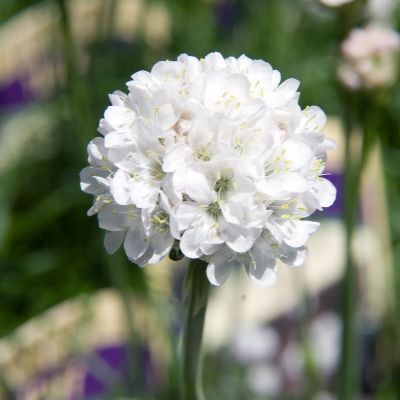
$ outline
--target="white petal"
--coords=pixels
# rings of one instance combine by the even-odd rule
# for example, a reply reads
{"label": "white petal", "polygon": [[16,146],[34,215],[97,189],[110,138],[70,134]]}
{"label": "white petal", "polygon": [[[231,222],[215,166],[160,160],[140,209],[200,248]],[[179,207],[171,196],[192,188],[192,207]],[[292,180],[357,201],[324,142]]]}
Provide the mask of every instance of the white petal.
{"label": "white petal", "polygon": [[299,126],[296,130],[296,132],[301,133],[301,132],[305,133],[312,132],[320,132],[321,130],[326,124],[327,119],[325,114],[319,107],[315,106],[310,106],[305,108],[302,112],[303,116],[300,122]]}
{"label": "white petal", "polygon": [[[101,208],[98,214],[98,220],[100,228],[108,231],[120,231],[124,230],[127,224],[126,218],[127,212],[126,210],[119,209],[117,204],[110,204]],[[121,210],[123,212],[117,212]]]}
{"label": "white petal", "polygon": [[103,178],[108,177],[109,173],[108,171],[103,170],[99,168],[89,167],[85,167],[80,173],[80,180],[81,180],[80,184],[81,190],[85,192],[93,195],[97,195],[102,194],[107,192],[108,181],[106,180],[106,184],[103,183],[105,182],[95,178]]}
{"label": "white petal", "polygon": [[114,176],[110,184],[110,192],[113,197],[118,204],[125,205],[130,203],[130,196],[129,185],[132,180],[128,173],[122,170],[118,170]]}
{"label": "white petal", "polygon": [[218,286],[225,282],[231,271],[235,266],[239,266],[241,264],[234,260],[234,254],[230,249],[224,248],[212,256],[208,265],[206,273],[209,280],[211,284]]}
{"label": "white petal", "polygon": [[290,247],[285,244],[282,244],[281,249],[280,247],[281,253],[280,259],[286,264],[289,265],[296,267],[302,266],[304,263],[306,259],[307,255],[307,249],[304,247],[296,248]]}
{"label": "white petal", "polygon": [[193,168],[186,168],[184,175],[182,173],[181,178],[183,181],[184,193],[188,195],[191,199],[199,203],[204,204],[208,204],[214,201],[214,197],[215,193],[212,188],[211,184],[205,175],[200,171],[196,170]]}
{"label": "white petal", "polygon": [[187,145],[182,143],[178,143],[173,146],[169,148],[165,155],[163,163],[163,167],[162,167],[165,172],[173,172],[186,166],[188,162],[193,161],[192,153],[192,149]]}
{"label": "white petal", "polygon": [[308,239],[310,234],[314,233],[318,228],[320,224],[318,222],[308,221],[300,221],[292,220],[286,222],[280,226],[280,228],[284,235],[284,240],[287,245],[294,247],[301,247],[305,245]]}
{"label": "white petal", "polygon": [[135,144],[134,140],[132,138],[127,132],[123,132],[115,131],[116,132],[111,132],[107,135],[106,135],[104,140],[104,144],[107,149],[114,148],[123,148]]}
{"label": "white petal", "polygon": [[124,242],[124,249],[129,259],[136,260],[142,256],[149,246],[149,242],[145,236],[145,233],[143,228],[140,224],[136,224],[129,229],[126,235]]}
{"label": "white petal", "polygon": [[168,255],[174,242],[174,238],[168,233],[164,234],[157,234],[152,238],[150,242],[150,246],[153,251],[153,255],[148,261],[149,264],[154,264],[160,262],[164,257]]}
{"label": "white petal", "polygon": [[283,196],[289,193],[302,193],[308,189],[308,182],[301,174],[297,173],[279,173],[267,177],[263,180],[258,183],[259,190],[263,193],[274,198],[278,198]]}
{"label": "white petal", "polygon": [[204,214],[195,203],[189,204],[185,203],[178,206],[175,214],[178,224],[179,230],[184,230],[188,228],[192,228],[199,219],[203,217]]}
{"label": "white petal", "polygon": [[246,263],[246,267],[249,277],[256,282],[263,286],[271,286],[275,284],[277,279],[276,259],[274,254],[272,253],[270,245],[264,240],[261,237],[254,245],[250,251],[251,262]]}
{"label": "white petal", "polygon": [[246,77],[241,74],[233,74],[227,75],[222,73],[210,72],[206,77],[204,82],[203,99],[204,104],[211,112],[218,113],[223,113],[227,116],[236,110],[248,100],[249,96],[249,83]]}
{"label": "white petal", "polygon": [[155,114],[155,123],[159,126],[164,130],[171,128],[178,121],[180,114],[180,110],[171,103],[167,103],[156,107]]}
{"label": "white petal", "polygon": [[221,201],[220,204],[221,210],[225,219],[229,222],[247,228],[262,227],[268,215],[263,204],[258,204],[254,199],[253,194],[244,193],[240,193],[233,196],[227,201]]}
{"label": "white petal", "polygon": [[318,200],[321,207],[330,207],[334,202],[336,198],[336,194],[337,192],[335,186],[328,180],[324,178],[318,178],[316,182],[312,186],[311,191]]}
{"label": "white petal", "polygon": [[117,232],[107,232],[105,235],[104,239],[104,243],[106,250],[108,254],[112,254],[116,252],[121,245],[123,241],[125,236],[125,232],[121,231]]}
{"label": "white petal", "polygon": [[221,244],[224,242],[221,240],[217,243],[208,243],[202,244],[200,248],[203,254],[207,255],[211,255],[216,253],[221,247]]}
{"label": "white petal", "polygon": [[117,129],[124,127],[129,127],[131,123],[136,119],[135,114],[133,110],[123,106],[109,106],[106,110],[104,115],[106,120],[112,128]]}
{"label": "white petal", "polygon": [[307,248],[299,248],[295,259],[292,263],[291,265],[295,267],[299,267],[303,265],[305,263],[307,255]]}
{"label": "white petal", "polygon": [[223,68],[226,66],[226,62],[223,57],[219,52],[212,52],[205,57],[204,61],[204,65],[206,69],[214,70],[218,70]]}
{"label": "white petal", "polygon": [[115,106],[124,106],[127,104],[128,96],[124,93],[122,91],[116,90],[108,96],[112,105]]}
{"label": "white petal", "polygon": [[201,249],[201,243],[207,239],[207,230],[203,227],[197,227],[185,231],[181,238],[180,244],[180,248],[183,254],[189,258],[195,259],[200,257],[203,255]]}
{"label": "white petal", "polygon": [[313,153],[309,146],[299,141],[287,140],[282,146],[283,153],[282,158],[283,163],[287,162],[288,168],[292,171],[298,170],[305,165],[310,162],[313,157]]}
{"label": "white petal", "polygon": [[289,78],[280,84],[278,88],[278,91],[289,92],[296,92],[300,85],[300,83],[297,79],[291,78]]}
{"label": "white petal", "polygon": [[143,181],[135,181],[130,184],[129,189],[129,193],[131,201],[139,208],[152,209],[156,206],[156,204],[159,194],[159,187],[151,182]]}
{"label": "white petal", "polygon": [[250,249],[260,233],[260,229],[247,229],[240,226],[234,225],[224,221],[220,221],[220,235],[223,241],[233,250],[239,253],[244,253]]}
{"label": "white petal", "polygon": [[92,165],[95,161],[101,161],[106,155],[106,150],[104,146],[104,138],[98,137],[96,137],[89,143],[87,148],[89,156],[89,161]]}

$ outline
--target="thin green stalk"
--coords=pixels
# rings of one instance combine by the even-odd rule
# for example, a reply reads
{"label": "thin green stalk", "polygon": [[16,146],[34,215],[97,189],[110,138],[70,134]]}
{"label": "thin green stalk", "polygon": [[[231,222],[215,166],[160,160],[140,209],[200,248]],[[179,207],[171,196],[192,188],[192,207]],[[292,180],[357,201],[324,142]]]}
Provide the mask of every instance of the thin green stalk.
{"label": "thin green stalk", "polygon": [[[340,360],[338,397],[342,400],[353,400],[357,391],[357,382],[358,356],[356,323],[355,319],[357,287],[356,282],[356,272],[351,249],[352,241],[357,219],[357,207],[359,187],[362,172],[370,146],[370,140],[364,140],[362,154],[351,154],[351,141],[354,128],[358,121],[358,97],[342,91],[339,85],[339,89],[342,98],[343,112],[343,117],[345,136],[344,194],[345,209],[343,218],[345,227],[345,269],[341,284],[341,310],[343,327],[342,334],[341,361]],[[338,16],[337,48],[338,52],[340,44],[351,28],[355,25],[359,14],[356,9],[362,6],[362,1],[344,8]]]}
{"label": "thin green stalk", "polygon": [[[353,320],[355,312],[355,283],[354,264],[351,251],[351,244],[355,222],[355,217],[354,213],[357,202],[358,186],[356,182],[353,165],[350,152],[350,138],[351,132],[347,132],[345,148],[345,164],[344,168],[345,176],[345,211],[344,218],[346,243],[345,270],[341,285],[342,313],[342,324],[343,322],[340,376],[340,399],[347,400],[353,398],[356,384],[355,367],[356,358],[354,353],[356,348],[355,329]],[[351,129],[348,124],[347,129]]]}
{"label": "thin green stalk", "polygon": [[136,332],[132,315],[133,294],[129,283],[128,274],[125,261],[121,259],[119,255],[114,255],[114,257],[108,257],[110,275],[114,286],[117,290],[121,299],[123,308],[128,337],[127,344],[128,349],[127,356],[129,389],[140,387],[140,371],[136,362],[137,354],[137,347],[138,343],[135,341],[138,336]]}
{"label": "thin green stalk", "polygon": [[319,390],[321,386],[321,378],[315,362],[315,354],[314,356],[309,335],[309,328],[311,324],[313,312],[315,307],[313,306],[312,299],[306,288],[304,279],[302,283],[303,291],[303,305],[304,309],[300,324],[301,339],[302,351],[304,359],[304,369],[307,380],[306,393],[307,398],[313,398]]}
{"label": "thin green stalk", "polygon": [[189,265],[187,274],[186,287],[188,291],[188,308],[187,317],[183,340],[182,363],[181,368],[182,380],[181,384],[182,396],[182,400],[205,400],[202,385],[202,366],[201,347],[204,323],[208,298],[209,286],[205,271],[206,269],[206,263],[199,260],[192,260]]}
{"label": "thin green stalk", "polygon": [[342,333],[342,345],[341,354],[339,398],[345,400],[352,400],[357,392],[358,348],[357,344],[356,305],[357,285],[355,265],[351,249],[353,237],[357,220],[357,205],[362,173],[367,161],[369,153],[375,142],[376,135],[374,130],[375,126],[366,108],[362,114],[367,117],[361,120],[363,131],[363,140],[361,154],[358,156],[351,153],[351,138],[353,131],[352,111],[356,113],[357,105],[353,104],[354,108],[350,106],[350,111],[347,110],[345,121],[346,134],[344,176],[345,174],[345,210],[344,214],[345,234],[345,270],[341,285],[342,315],[343,328]]}
{"label": "thin green stalk", "polygon": [[383,102],[379,123],[380,148],[384,179],[384,194],[387,213],[388,242],[389,246],[385,251],[390,267],[390,272],[388,278],[388,306],[383,335],[380,339],[380,363],[385,367],[385,375],[378,392],[376,398],[382,400],[394,398],[400,391],[400,293],[398,289],[400,285],[400,217],[397,206],[400,200],[400,189],[398,173],[400,166],[398,155],[400,151],[400,132],[398,120],[398,116],[394,114],[389,102]]}
{"label": "thin green stalk", "polygon": [[56,0],[55,3],[58,7],[60,12],[60,20],[59,24],[61,32],[63,56],[65,57],[66,74],[67,82],[69,107],[71,111],[72,117],[76,122],[78,128],[74,130],[79,133],[77,138],[81,141],[82,148],[93,129],[93,122],[91,116],[87,85],[85,80],[79,70],[79,63],[76,45],[71,27],[71,22],[68,10],[68,2],[65,0]]}

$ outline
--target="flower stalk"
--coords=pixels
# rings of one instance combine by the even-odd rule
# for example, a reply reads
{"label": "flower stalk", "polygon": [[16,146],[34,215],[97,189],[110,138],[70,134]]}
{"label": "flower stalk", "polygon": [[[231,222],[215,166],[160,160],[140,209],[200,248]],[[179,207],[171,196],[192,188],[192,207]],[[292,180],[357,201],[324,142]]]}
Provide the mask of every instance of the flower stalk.
{"label": "flower stalk", "polygon": [[358,195],[359,172],[351,160],[350,153],[350,138],[351,130],[348,125],[348,131],[346,137],[345,162],[345,210],[344,217],[346,242],[345,257],[345,270],[341,286],[342,310],[342,322],[343,322],[340,377],[340,389],[341,398],[350,400],[356,390],[356,366],[357,360],[356,353],[356,333],[354,321],[355,309],[356,309],[355,302],[356,295],[355,290],[356,282],[354,261],[352,254],[351,247],[356,219],[356,214]]}
{"label": "flower stalk", "polygon": [[181,374],[182,378],[181,383],[181,388],[182,400],[205,400],[202,384],[202,363],[201,348],[204,324],[208,299],[209,285],[206,275],[206,270],[207,264],[203,261],[196,259],[190,262],[186,278],[185,287],[186,285],[188,306],[186,324],[183,339]]}
{"label": "flower stalk", "polygon": [[[353,399],[357,392],[357,378],[359,363],[357,340],[358,334],[356,316],[357,306],[356,302],[357,294],[357,277],[356,268],[352,252],[352,243],[357,221],[357,213],[358,196],[361,182],[362,174],[371,151],[376,142],[377,135],[376,124],[376,105],[366,101],[361,104],[355,103],[347,104],[349,110],[344,119],[346,133],[345,154],[345,208],[344,217],[346,244],[345,263],[345,270],[341,285],[342,311],[342,319],[343,323],[340,376],[340,399]],[[354,126],[359,121],[363,134],[362,148],[358,157],[354,157],[351,150],[351,137],[354,132]]]}

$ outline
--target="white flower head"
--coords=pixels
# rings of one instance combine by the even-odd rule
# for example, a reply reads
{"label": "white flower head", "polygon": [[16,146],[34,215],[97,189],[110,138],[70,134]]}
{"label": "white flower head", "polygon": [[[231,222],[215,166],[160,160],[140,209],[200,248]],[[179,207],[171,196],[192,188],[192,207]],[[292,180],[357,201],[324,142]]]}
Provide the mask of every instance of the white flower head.
{"label": "white flower head", "polygon": [[100,227],[106,231],[105,247],[111,254],[122,245],[129,259],[141,266],[159,262],[174,247],[190,258],[198,258],[208,262],[207,275],[211,283],[218,285],[225,281],[232,268],[243,265],[251,279],[264,286],[272,285],[276,280],[278,259],[289,265],[299,266],[305,261],[307,239],[318,227],[318,223],[305,220],[315,211],[331,205],[335,201],[336,191],[333,185],[323,177],[327,150],[335,145],[320,132],[326,121],[324,113],[315,105],[302,110],[299,105],[298,81],[292,78],[281,83],[281,74],[264,61],[251,59],[245,56],[225,58],[220,53],[211,53],[202,60],[183,54],[175,61],[158,62],[150,72],[142,71],[135,73],[127,84],[129,93],[116,92],[109,96],[111,102],[99,124],[100,137],[93,139],[88,148],[90,166],[81,171],[81,189],[94,196],[94,204],[87,214],[98,214]]}
{"label": "white flower head", "polygon": [[365,28],[357,28],[352,30],[347,38],[342,44],[341,49],[343,59],[338,68],[338,76],[341,82],[348,88],[354,90],[362,88],[367,89],[371,89],[390,86],[396,81],[398,70],[398,59],[400,51],[400,37],[399,33],[387,27],[376,25],[370,25]]}

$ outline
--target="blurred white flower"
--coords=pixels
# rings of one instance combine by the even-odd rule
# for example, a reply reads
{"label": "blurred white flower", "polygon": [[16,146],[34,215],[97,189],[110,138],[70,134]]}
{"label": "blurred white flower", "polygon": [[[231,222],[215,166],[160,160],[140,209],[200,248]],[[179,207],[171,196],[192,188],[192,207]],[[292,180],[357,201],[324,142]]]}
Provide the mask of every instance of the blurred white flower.
{"label": "blurred white flower", "polygon": [[329,374],[333,372],[338,362],[340,351],[340,347],[341,329],[342,329],[340,317],[336,314],[332,312],[325,312],[319,316],[311,323],[309,336],[309,340],[316,366],[320,370],[325,374]]}
{"label": "blurred white flower", "polygon": [[[332,312],[325,312],[313,320],[309,328],[308,335],[306,339],[310,347],[312,354],[312,358],[318,371],[324,376],[331,374],[336,368],[340,352],[341,321],[338,315]],[[305,363],[305,353],[300,343],[293,342],[289,342],[283,350],[281,360],[283,369],[290,380],[299,382],[303,379]]]}
{"label": "blurred white flower", "polygon": [[396,7],[398,6],[398,0],[368,0],[367,5],[367,10],[369,17],[380,21],[387,22],[391,20],[394,15]]}
{"label": "blurred white flower", "polygon": [[313,399],[314,400],[336,400],[336,397],[330,393],[323,391],[325,392],[321,392],[317,393]]}
{"label": "blurred white flower", "polygon": [[364,88],[369,89],[388,86],[394,83],[397,78],[398,66],[398,57],[400,49],[400,37],[399,33],[389,28],[376,25],[370,25],[365,28],[361,28],[353,29],[348,37],[343,43],[341,48],[343,59],[338,68],[338,76],[342,83],[350,89],[355,89]]}
{"label": "blurred white flower", "polygon": [[279,369],[270,364],[257,364],[250,367],[247,373],[247,383],[250,389],[255,393],[261,396],[276,396],[281,392],[282,388],[282,378]]}
{"label": "blurred white flower", "polygon": [[278,351],[280,343],[277,333],[271,328],[255,326],[250,326],[238,330],[232,340],[231,345],[231,350],[234,356],[240,361],[244,363],[249,363],[266,360],[274,356]]}
{"label": "blurred white flower", "polygon": [[298,104],[298,80],[290,79],[281,83],[281,74],[262,60],[252,60],[245,56],[224,59],[219,53],[210,53],[203,60],[181,54],[176,61],[158,62],[150,72],[142,71],[135,73],[127,84],[130,94],[116,92],[110,96],[111,103],[98,127],[102,136],[91,141],[88,148],[90,166],[81,171],[81,189],[95,196],[95,202],[88,214],[98,214],[100,227],[106,230],[105,245],[110,254],[123,244],[128,259],[142,266],[158,262],[167,255],[175,242],[186,257],[203,259],[208,262],[207,275],[211,283],[219,285],[226,279],[232,267],[244,265],[251,279],[265,286],[273,284],[276,279],[276,260],[280,259],[287,264],[297,266],[305,262],[307,238],[318,228],[319,223],[303,220],[317,210],[332,205],[336,195],[334,186],[323,177],[327,150],[335,145],[320,132],[326,121],[324,113],[316,106],[301,110]]}
{"label": "blurred white flower", "polygon": [[281,359],[282,367],[284,371],[288,378],[292,381],[300,381],[303,377],[304,358],[304,354],[299,344],[295,342],[291,341],[285,347],[282,353]]}
{"label": "blurred white flower", "polygon": [[346,4],[353,2],[355,0],[318,0],[324,5],[330,7],[339,7]]}

